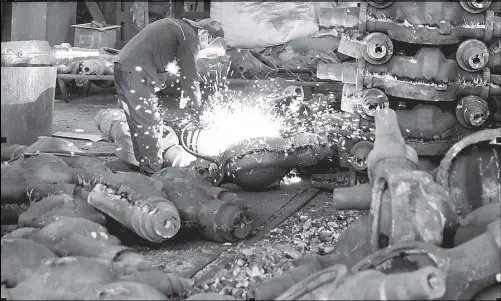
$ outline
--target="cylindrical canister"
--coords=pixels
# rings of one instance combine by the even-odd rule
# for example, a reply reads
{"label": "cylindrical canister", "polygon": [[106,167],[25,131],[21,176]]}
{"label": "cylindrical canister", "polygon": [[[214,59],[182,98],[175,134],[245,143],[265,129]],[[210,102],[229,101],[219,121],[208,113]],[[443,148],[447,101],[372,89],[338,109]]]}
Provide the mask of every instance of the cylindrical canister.
{"label": "cylindrical canister", "polygon": [[1,147],[14,144],[29,145],[35,142],[39,136],[52,136],[52,129],[53,111],[57,71],[57,67],[1,67],[1,134],[2,140]]}

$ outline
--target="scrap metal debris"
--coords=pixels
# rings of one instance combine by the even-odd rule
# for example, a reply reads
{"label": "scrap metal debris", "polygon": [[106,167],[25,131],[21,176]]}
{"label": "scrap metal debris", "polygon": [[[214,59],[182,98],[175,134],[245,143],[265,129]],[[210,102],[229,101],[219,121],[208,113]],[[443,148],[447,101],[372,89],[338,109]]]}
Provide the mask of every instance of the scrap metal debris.
{"label": "scrap metal debris", "polygon": [[[261,240],[250,245],[243,243],[231,248],[218,259],[195,277],[198,288],[205,291],[222,293],[243,299],[253,296],[253,291],[256,286],[264,283],[268,280],[294,268],[304,256],[325,255],[333,252],[335,244],[343,231],[358,217],[359,213],[355,211],[348,211],[337,214],[334,220],[322,214],[326,208],[315,209],[311,208],[295,214],[280,226],[272,230]],[[205,271],[213,269],[218,270],[209,278]]]}
{"label": "scrap metal debris", "polygon": [[[344,83],[340,100],[331,90],[307,99],[302,88],[274,78],[253,86],[259,93],[245,93],[228,90],[232,74],[244,78],[277,76],[281,72],[272,60],[258,53],[287,53],[305,47],[289,41],[282,50],[234,50],[214,65],[205,60],[207,72],[216,74],[217,79],[204,75],[201,80],[213,90],[185,142],[185,130],[193,124],[191,118],[165,128],[162,142],[168,166],[150,177],[138,173],[113,171],[93,154],[84,152],[65,139],[44,137],[30,146],[12,145],[2,148],[2,223],[12,222],[18,225],[13,229],[2,228],[2,299],[172,299],[207,300],[217,299],[298,300],[316,299],[335,300],[416,300],[475,300],[499,298],[500,253],[501,149],[495,141],[501,138],[499,126],[501,83],[499,72],[500,4],[492,1],[426,2],[366,1],[355,7],[320,8],[318,23],[324,33],[332,27],[328,58],[310,58],[308,62],[317,62],[315,78]],[[66,63],[59,72],[93,74],[111,74],[110,62],[117,53],[114,49],[84,50],[64,44],[52,47],[41,41],[2,42],[2,66]],[[252,229],[253,216],[242,203],[238,192],[221,184],[236,184],[247,191],[279,189],[276,183],[292,170],[312,184],[276,212],[260,229]],[[189,280],[173,275],[169,269],[189,260],[189,252],[178,251],[156,257],[162,260],[154,262],[150,246],[170,243],[186,230],[196,230],[198,237],[215,243],[206,250],[211,263],[189,270]],[[117,145],[116,156],[130,164],[138,166],[123,110],[100,110],[94,121],[105,138]],[[300,72],[291,72],[300,85],[320,88],[320,84],[300,80]],[[320,188],[334,193],[322,203]],[[130,237],[138,238],[139,247],[128,246]],[[71,59],[90,59],[70,64]],[[220,51],[227,44],[219,40]],[[161,262],[174,258],[174,264]]]}

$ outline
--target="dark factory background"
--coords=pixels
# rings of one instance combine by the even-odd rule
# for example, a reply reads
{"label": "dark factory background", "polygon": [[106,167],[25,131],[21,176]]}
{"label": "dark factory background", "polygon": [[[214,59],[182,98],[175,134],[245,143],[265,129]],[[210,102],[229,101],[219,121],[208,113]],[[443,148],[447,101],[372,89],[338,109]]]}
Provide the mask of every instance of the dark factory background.
{"label": "dark factory background", "polygon": [[1,2],[1,41],[44,40],[48,41],[51,46],[63,43],[69,43],[73,46],[90,48],[91,46],[110,47],[120,49],[143,27],[149,23],[164,17],[190,17],[196,19],[208,18],[209,14],[210,1],[174,1],[141,1],[68,1],[46,2],[42,1],[36,2]]}

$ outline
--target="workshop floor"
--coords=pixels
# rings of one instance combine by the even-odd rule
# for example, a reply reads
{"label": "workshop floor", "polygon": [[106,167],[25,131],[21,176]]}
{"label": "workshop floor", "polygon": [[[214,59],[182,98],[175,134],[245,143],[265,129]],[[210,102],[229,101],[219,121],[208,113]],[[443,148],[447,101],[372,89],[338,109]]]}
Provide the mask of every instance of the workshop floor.
{"label": "workshop floor", "polygon": [[[239,297],[245,297],[250,286],[254,283],[267,279],[288,269],[294,259],[309,253],[330,253],[336,241],[343,229],[358,216],[358,212],[350,211],[340,212],[332,209],[330,193],[321,192],[303,208],[285,221],[282,225],[271,231],[259,241],[248,240],[235,244],[225,244],[202,241],[188,234],[181,234],[175,239],[158,246],[134,245],[140,252],[147,255],[155,264],[169,272],[195,279],[195,281],[202,290],[222,292]],[[88,134],[100,134],[94,123],[94,117],[100,109],[115,107],[116,99],[113,89],[92,88],[88,97],[73,96],[67,104],[57,94],[54,109],[53,132],[82,132]],[[284,205],[310,184],[305,181],[289,185],[283,184],[270,192],[252,193],[245,193],[233,187],[245,202],[256,221],[255,227],[263,224]],[[110,152],[114,151],[114,145],[105,141],[94,142],[79,140],[70,140],[77,146],[86,151],[97,151]],[[131,170],[128,166],[114,157],[109,157],[106,163],[113,169],[123,171]],[[247,260],[244,264],[241,258],[253,258],[252,263]],[[255,269],[254,273],[248,270]]]}

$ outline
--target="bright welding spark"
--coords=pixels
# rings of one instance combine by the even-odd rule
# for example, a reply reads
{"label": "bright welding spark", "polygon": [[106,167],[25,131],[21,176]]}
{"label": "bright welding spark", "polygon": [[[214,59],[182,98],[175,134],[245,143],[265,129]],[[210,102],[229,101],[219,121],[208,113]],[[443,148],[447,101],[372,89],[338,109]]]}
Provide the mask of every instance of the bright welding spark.
{"label": "bright welding spark", "polygon": [[169,62],[164,68],[165,71],[172,75],[178,75],[180,70],[180,68],[177,63],[176,61],[171,61],[173,62]]}
{"label": "bright welding spark", "polygon": [[283,183],[287,185],[301,182],[302,181],[301,177],[299,177],[296,173],[292,172],[291,173],[285,176],[282,180]]}
{"label": "bright welding spark", "polygon": [[212,156],[218,155],[224,151],[230,146],[243,140],[260,137],[280,137],[281,130],[283,126],[283,122],[272,113],[269,110],[266,106],[260,105],[260,98],[252,104],[246,103],[250,100],[244,98],[240,98],[235,92],[221,97],[212,103],[211,107],[202,112],[200,118],[203,134],[198,136],[197,149],[202,153]]}
{"label": "bright welding spark", "polygon": [[[261,91],[253,95],[229,89],[226,83],[226,73],[220,70],[216,74],[217,79],[207,74],[200,74],[201,79],[212,92],[208,97],[207,105],[199,115],[199,132],[188,134],[187,141],[188,146],[200,154],[216,156],[225,151],[229,146],[248,139],[263,137],[276,137],[289,136],[301,132],[319,131],[319,134],[323,134],[334,128],[351,129],[352,125],[342,114],[332,115],[333,111],[329,108],[327,100],[316,103],[310,103],[309,111],[306,110],[303,100],[293,101],[288,104],[278,104],[272,100],[275,95],[269,92],[271,86],[256,84],[252,87]],[[173,73],[177,73],[178,68],[176,63],[172,61],[171,65]],[[306,122],[310,118],[311,124]],[[297,181],[294,177],[291,182]],[[333,101],[331,96],[329,101]],[[335,118],[340,120],[335,122]],[[312,117],[316,120],[311,121]]]}

